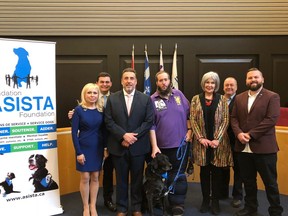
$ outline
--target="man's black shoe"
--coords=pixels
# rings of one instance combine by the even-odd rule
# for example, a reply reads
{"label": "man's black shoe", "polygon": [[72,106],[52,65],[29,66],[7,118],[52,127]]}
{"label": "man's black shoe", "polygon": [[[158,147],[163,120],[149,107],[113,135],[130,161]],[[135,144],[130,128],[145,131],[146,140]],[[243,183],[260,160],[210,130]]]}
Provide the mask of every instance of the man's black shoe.
{"label": "man's black shoe", "polygon": [[243,209],[238,211],[233,215],[236,216],[257,216],[257,210],[255,210],[253,211],[246,208]]}
{"label": "man's black shoe", "polygon": [[210,207],[210,200],[209,199],[207,200],[203,200],[203,201],[200,208],[200,212],[203,213],[207,213],[209,211]]}
{"label": "man's black shoe", "polygon": [[117,211],[116,203],[115,205],[112,201],[107,200],[103,202],[105,203],[104,204],[110,211],[115,212]]}

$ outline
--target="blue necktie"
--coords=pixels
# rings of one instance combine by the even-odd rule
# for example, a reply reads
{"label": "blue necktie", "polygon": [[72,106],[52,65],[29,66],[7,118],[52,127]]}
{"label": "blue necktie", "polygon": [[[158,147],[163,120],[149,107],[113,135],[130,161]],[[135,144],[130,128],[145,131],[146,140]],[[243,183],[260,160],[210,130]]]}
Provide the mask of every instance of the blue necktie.
{"label": "blue necktie", "polygon": [[107,98],[107,96],[105,95],[103,95],[104,101],[104,108],[106,108]]}

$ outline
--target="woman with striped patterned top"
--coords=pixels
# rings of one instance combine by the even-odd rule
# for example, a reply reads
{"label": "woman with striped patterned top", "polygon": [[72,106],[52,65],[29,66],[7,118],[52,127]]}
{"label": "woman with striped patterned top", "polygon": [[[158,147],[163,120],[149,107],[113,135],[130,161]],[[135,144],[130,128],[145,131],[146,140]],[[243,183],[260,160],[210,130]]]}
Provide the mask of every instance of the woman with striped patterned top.
{"label": "woman with striped patterned top", "polygon": [[205,213],[209,211],[210,207],[210,194],[212,199],[211,208],[212,214],[217,215],[220,213],[219,200],[220,193],[219,189],[219,185],[222,184],[221,179],[221,168],[229,166],[233,166],[233,162],[232,153],[227,132],[227,129],[229,121],[229,110],[227,100],[224,96],[217,93],[220,85],[220,80],[218,74],[212,71],[204,74],[201,81],[201,85],[203,92],[193,97],[191,103],[190,115],[192,131],[193,131],[193,151],[194,163],[200,166],[200,179],[203,201],[199,212]]}

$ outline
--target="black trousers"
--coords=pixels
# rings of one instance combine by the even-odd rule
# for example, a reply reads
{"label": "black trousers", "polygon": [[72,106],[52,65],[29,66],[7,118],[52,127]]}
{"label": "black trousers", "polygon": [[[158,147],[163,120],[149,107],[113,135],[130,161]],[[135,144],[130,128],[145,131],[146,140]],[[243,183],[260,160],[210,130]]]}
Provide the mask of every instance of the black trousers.
{"label": "black trousers", "polygon": [[222,174],[223,168],[221,167],[217,167],[211,164],[208,165],[200,167],[200,179],[203,201],[207,202],[210,198],[210,195],[212,195],[212,199],[219,199],[221,194],[221,189],[220,185],[222,184]]}
{"label": "black trousers", "polygon": [[220,181],[223,182],[219,185],[220,189],[220,193],[219,198],[222,199],[227,199],[229,196],[229,190],[230,174],[230,167],[223,167],[221,171],[221,176],[222,180]]}
{"label": "black trousers", "polygon": [[[172,169],[168,172],[168,178],[167,183],[168,187],[172,185],[173,184],[174,186],[172,191],[168,195],[168,199],[171,206],[171,207],[180,205],[180,206],[184,207],[184,204],[188,187],[187,179],[185,173],[187,165],[188,157],[189,147],[188,145],[186,153],[184,156],[184,150],[183,153],[184,160],[183,160],[179,175],[179,177],[174,183],[175,176],[176,176],[181,163],[181,162],[182,161],[177,158],[177,152],[178,148],[165,149],[161,149],[162,153],[168,156],[169,160],[172,165]],[[186,146],[181,147],[185,149]]]}
{"label": "black trousers", "polygon": [[[234,164],[233,169],[234,173],[233,178],[233,188],[232,193],[233,199],[239,200],[243,200],[243,182],[240,175],[240,171],[239,164],[237,156],[238,156],[238,153],[234,152],[233,153],[233,160]],[[221,185],[219,185],[220,189],[220,199],[227,198],[229,197],[229,192],[230,172],[230,167],[226,167],[222,169],[222,176]]]}
{"label": "black trousers", "polygon": [[233,158],[234,164],[233,168],[234,172],[234,178],[232,194],[233,198],[239,200],[243,200],[243,181],[240,174],[240,169],[239,165],[238,156],[239,153],[233,152]]}
{"label": "black trousers", "polygon": [[245,198],[245,207],[254,211],[257,211],[258,206],[257,193],[257,172],[259,173],[263,182],[265,186],[266,195],[270,205],[268,211],[270,216],[278,216],[282,215],[283,209],[280,203],[280,199],[277,180],[277,170],[276,166],[277,160],[277,153],[267,154],[243,153],[239,153],[238,156],[239,165],[240,169],[240,173],[244,183],[245,193],[246,193]]}
{"label": "black trousers", "polygon": [[116,198],[117,210],[120,212],[127,212],[129,205],[129,176],[130,178],[130,188],[131,208],[132,212],[138,211],[137,212],[141,211],[142,197],[143,173],[144,169],[145,157],[147,155],[132,156],[129,151],[130,150],[125,150],[125,154],[122,156],[118,156],[112,155],[113,163],[115,168],[116,174]]}
{"label": "black trousers", "polygon": [[103,166],[103,195],[104,201],[112,201],[113,189],[113,173],[114,167],[111,154],[105,160]]}

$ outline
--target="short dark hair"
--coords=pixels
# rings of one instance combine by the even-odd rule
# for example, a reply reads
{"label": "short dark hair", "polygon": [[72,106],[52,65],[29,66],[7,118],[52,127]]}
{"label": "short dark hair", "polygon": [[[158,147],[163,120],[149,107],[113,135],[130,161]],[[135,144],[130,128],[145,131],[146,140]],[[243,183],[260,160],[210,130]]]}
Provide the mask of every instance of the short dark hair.
{"label": "short dark hair", "polygon": [[249,72],[254,71],[259,71],[262,77],[263,77],[263,75],[262,71],[261,71],[257,68],[255,67],[253,67],[249,69],[248,70],[246,74],[246,76]]}
{"label": "short dark hair", "polygon": [[256,71],[261,71],[257,68],[255,67],[251,67],[253,68],[248,69],[248,72],[258,70]]}
{"label": "short dark hair", "polygon": [[126,68],[122,71],[122,75],[126,72],[131,72],[135,73],[136,76],[136,70],[132,68]]}
{"label": "short dark hair", "polygon": [[110,74],[106,72],[100,72],[97,77],[96,83],[97,82],[98,82],[100,77],[109,77],[111,82],[112,82],[112,78]]}
{"label": "short dark hair", "polygon": [[164,71],[160,71],[156,73],[155,78],[156,83],[158,80],[158,75],[163,74],[164,73],[168,75],[169,81],[170,79],[170,74],[168,72]]}

